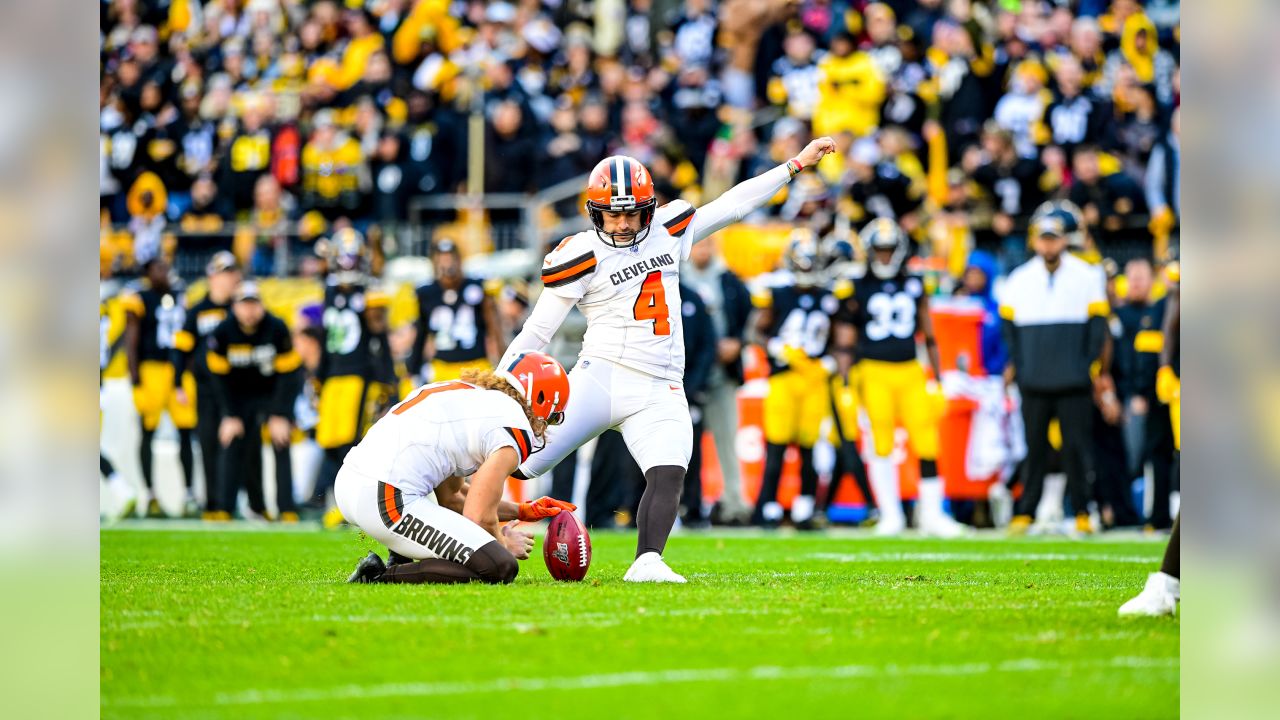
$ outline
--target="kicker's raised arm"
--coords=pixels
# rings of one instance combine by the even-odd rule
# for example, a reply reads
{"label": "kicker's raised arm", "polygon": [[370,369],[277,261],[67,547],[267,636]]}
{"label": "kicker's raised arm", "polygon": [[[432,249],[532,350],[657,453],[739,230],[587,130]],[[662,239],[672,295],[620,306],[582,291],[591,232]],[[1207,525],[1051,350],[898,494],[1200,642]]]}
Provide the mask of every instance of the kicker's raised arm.
{"label": "kicker's raised arm", "polygon": [[827,154],[835,151],[835,143],[830,137],[821,137],[813,140],[793,159],[729,189],[716,199],[696,209],[690,221],[688,230],[692,242],[696,242],[724,228],[745,218],[749,213],[762,206],[798,173],[813,166]]}

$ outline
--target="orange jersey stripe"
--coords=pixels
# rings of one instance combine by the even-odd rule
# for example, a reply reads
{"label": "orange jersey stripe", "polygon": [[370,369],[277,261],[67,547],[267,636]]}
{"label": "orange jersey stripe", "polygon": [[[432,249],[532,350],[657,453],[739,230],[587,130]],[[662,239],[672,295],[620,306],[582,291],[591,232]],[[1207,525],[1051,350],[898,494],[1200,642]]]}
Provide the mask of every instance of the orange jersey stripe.
{"label": "orange jersey stripe", "polygon": [[671,234],[677,236],[691,223],[693,216],[691,213],[687,218],[668,229]]}
{"label": "orange jersey stripe", "polygon": [[395,492],[396,488],[387,483],[384,487],[384,505],[388,516],[393,524],[400,520],[401,516],[395,501]]}
{"label": "orange jersey stripe", "polygon": [[593,256],[579,264],[559,272],[549,275],[542,275],[543,284],[548,284],[579,274],[587,272],[596,266],[596,258]]}

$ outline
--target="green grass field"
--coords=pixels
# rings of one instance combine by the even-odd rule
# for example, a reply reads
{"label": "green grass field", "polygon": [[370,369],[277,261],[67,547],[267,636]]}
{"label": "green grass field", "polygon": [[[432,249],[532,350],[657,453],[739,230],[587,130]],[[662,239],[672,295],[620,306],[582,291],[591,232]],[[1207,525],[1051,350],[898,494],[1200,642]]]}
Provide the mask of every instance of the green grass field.
{"label": "green grass field", "polygon": [[1179,620],[1119,620],[1115,608],[1138,590],[1159,561],[1164,543],[1150,540],[887,540],[854,532],[828,535],[677,534],[666,556],[691,582],[684,586],[630,586],[620,581],[634,550],[634,534],[595,533],[593,566],[585,583],[568,584],[551,581],[537,549],[513,586],[350,586],[342,580],[371,543],[354,532],[147,530],[126,527],[101,536],[101,708],[103,717],[258,718],[416,718],[575,717],[588,718],[765,717],[778,718],[881,717],[1167,718],[1177,716],[1179,704]]}

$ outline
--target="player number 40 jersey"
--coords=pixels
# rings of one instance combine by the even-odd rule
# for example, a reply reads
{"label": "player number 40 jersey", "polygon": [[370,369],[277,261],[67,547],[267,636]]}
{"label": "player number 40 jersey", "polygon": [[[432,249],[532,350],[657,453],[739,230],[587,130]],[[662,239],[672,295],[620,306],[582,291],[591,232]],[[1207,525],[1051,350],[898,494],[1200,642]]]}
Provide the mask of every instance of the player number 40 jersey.
{"label": "player number 40 jersey", "polygon": [[615,248],[601,241],[593,229],[566,238],[546,258],[541,275],[546,291],[575,301],[588,322],[581,356],[608,360],[673,382],[682,382],[685,364],[679,274],[680,262],[688,257],[693,238],[687,230],[694,216],[694,207],[683,201],[675,201],[658,208],[647,236],[633,247]]}

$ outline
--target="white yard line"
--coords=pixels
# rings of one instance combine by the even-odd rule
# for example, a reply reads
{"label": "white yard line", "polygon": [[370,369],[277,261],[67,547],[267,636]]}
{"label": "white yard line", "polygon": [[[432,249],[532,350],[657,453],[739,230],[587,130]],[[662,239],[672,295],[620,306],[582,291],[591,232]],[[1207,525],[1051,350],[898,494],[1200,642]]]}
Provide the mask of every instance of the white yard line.
{"label": "white yard line", "polygon": [[1025,553],[1021,552],[999,553],[933,552],[912,553],[908,552],[812,553],[804,556],[815,559],[850,563],[859,562],[986,562],[1031,561],[1061,562],[1068,561],[1111,562],[1120,563],[1151,564],[1158,561],[1158,556],[1096,554],[1087,552],[1083,547],[1081,554],[1051,553]]}
{"label": "white yard line", "polygon": [[980,662],[959,664],[864,665],[816,666],[680,669],[537,678],[509,677],[477,681],[384,683],[296,689],[256,689],[219,693],[202,700],[180,699],[169,694],[104,700],[102,706],[113,708],[144,708],[255,705],[403,697],[425,697],[455,695],[487,695],[506,692],[565,691],[634,686],[663,686],[674,683],[765,681],[840,678],[884,678],[934,676],[963,676],[1002,673],[1059,671],[1069,669],[1104,669],[1175,670],[1180,666],[1177,658],[1118,657],[1107,660],[1067,662],[1029,658],[1013,659],[995,663]]}

